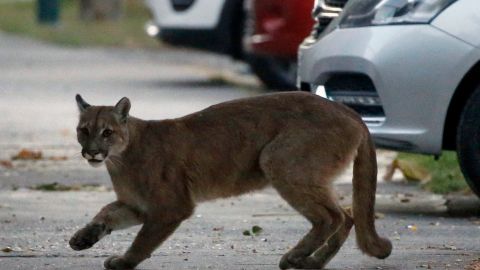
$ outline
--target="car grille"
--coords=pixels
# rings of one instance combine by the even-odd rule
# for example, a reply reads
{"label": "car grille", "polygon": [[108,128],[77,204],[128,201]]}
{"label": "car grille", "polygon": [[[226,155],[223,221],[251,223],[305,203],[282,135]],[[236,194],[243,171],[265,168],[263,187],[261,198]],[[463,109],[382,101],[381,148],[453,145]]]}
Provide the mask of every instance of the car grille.
{"label": "car grille", "polygon": [[385,115],[380,98],[372,81],[369,77],[363,74],[357,74],[353,73],[351,74],[336,74],[331,76],[324,84],[325,92],[329,99],[342,103],[350,107],[360,114],[363,117],[385,117]]}
{"label": "car grille", "polygon": [[325,2],[327,6],[334,7],[336,7],[343,8],[348,0],[324,0],[324,2]]}
{"label": "car grille", "polygon": [[318,5],[313,9],[312,15],[316,22],[313,28],[310,39],[316,40],[328,26],[334,18],[338,17],[343,8],[349,0],[320,0]]}

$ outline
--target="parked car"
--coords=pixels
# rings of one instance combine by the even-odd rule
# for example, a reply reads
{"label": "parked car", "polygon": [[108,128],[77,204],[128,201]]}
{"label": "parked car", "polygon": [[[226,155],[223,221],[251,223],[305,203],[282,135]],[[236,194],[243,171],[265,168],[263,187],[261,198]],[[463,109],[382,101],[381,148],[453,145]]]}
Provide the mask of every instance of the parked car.
{"label": "parked car", "polygon": [[298,47],[305,37],[309,35],[314,22],[310,14],[315,0],[284,0],[280,1],[276,0],[248,0],[246,7],[247,13],[246,32],[244,43],[247,59],[253,71],[269,88],[278,89],[296,89],[297,65],[297,57]]}
{"label": "parked car", "polygon": [[309,33],[313,21],[310,16],[314,0],[285,0],[281,1],[273,0],[145,0],[154,17],[154,25],[150,25],[147,31],[164,42],[169,44],[200,49],[230,56],[235,59],[248,62],[252,70],[267,87],[274,89],[295,89],[296,75],[296,54],[300,43]]}
{"label": "parked car", "polygon": [[235,59],[243,59],[242,38],[245,17],[243,6],[243,0],[144,0],[153,14],[153,22],[159,29],[157,37],[164,42],[172,45],[190,47],[232,56]]}
{"label": "parked car", "polygon": [[367,124],[377,144],[386,148],[427,154],[440,155],[442,150],[456,150],[463,173],[473,191],[480,196],[480,36],[478,32],[480,28],[480,6],[477,0],[350,0],[338,17],[322,6],[332,1],[318,0],[317,7],[319,20],[326,16],[335,17],[330,25],[320,34],[314,33],[303,42],[299,51],[299,80],[302,90],[310,91],[350,106],[359,113]]}

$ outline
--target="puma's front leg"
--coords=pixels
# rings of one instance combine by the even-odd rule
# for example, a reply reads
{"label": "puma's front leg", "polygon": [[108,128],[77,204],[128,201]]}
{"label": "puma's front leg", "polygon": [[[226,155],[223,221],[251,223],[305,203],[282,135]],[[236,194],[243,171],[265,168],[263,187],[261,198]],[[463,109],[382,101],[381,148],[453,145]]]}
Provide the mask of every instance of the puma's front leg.
{"label": "puma's front leg", "polygon": [[130,207],[120,202],[116,201],[103,207],[101,211],[95,216],[91,222],[74,234],[69,243],[72,249],[77,250],[83,250],[92,247],[97,242],[112,231],[126,228],[143,223],[142,221],[141,215],[136,211]]}
{"label": "puma's front leg", "polygon": [[180,219],[169,221],[159,219],[157,220],[147,220],[139,232],[130,248],[128,250],[123,256],[113,256],[107,259],[104,264],[106,269],[133,269],[144,260],[150,257],[152,253],[162,242],[166,240],[169,235],[172,234],[184,219]]}

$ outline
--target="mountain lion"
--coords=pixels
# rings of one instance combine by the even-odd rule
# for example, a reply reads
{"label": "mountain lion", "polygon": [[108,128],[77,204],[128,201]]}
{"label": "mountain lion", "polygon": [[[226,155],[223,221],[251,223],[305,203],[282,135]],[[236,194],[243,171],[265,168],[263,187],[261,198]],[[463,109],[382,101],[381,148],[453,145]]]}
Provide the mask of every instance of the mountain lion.
{"label": "mountain lion", "polygon": [[[82,155],[93,167],[105,163],[111,178],[117,201],[107,205],[83,228],[70,239],[70,246],[75,250],[87,249],[112,231],[143,224],[133,243],[124,255],[109,257],[104,264],[106,269],[132,269],[145,259],[186,219],[193,213],[196,204],[204,201],[239,195],[271,185],[295,209],[311,222],[313,228],[280,260],[280,268],[322,269],[337,252],[349,235],[351,227],[355,224],[358,247],[366,254],[382,259],[390,255],[392,247],[390,240],[378,236],[374,224],[374,210],[377,170],[375,149],[367,128],[357,114],[347,107],[312,94],[297,92],[286,92],[236,100],[219,104],[178,119],[157,121],[147,121],[129,116],[130,101],[124,97],[114,106],[91,106],[77,94],[76,99],[80,113],[77,136],[82,148]],[[334,178],[348,167],[353,160],[353,215],[339,206],[331,187]]]}

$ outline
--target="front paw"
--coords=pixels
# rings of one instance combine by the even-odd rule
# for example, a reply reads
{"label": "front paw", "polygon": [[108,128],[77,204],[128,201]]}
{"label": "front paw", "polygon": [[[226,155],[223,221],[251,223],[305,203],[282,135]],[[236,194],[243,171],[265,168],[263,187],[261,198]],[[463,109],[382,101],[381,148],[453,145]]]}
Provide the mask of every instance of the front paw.
{"label": "front paw", "polygon": [[136,265],[136,263],[130,262],[126,260],[123,256],[110,256],[104,263],[105,270],[106,269],[123,270],[127,270],[134,269]]}
{"label": "front paw", "polygon": [[76,232],[69,242],[71,248],[78,251],[90,248],[104,236],[107,234],[107,230],[105,224],[90,224]]}

